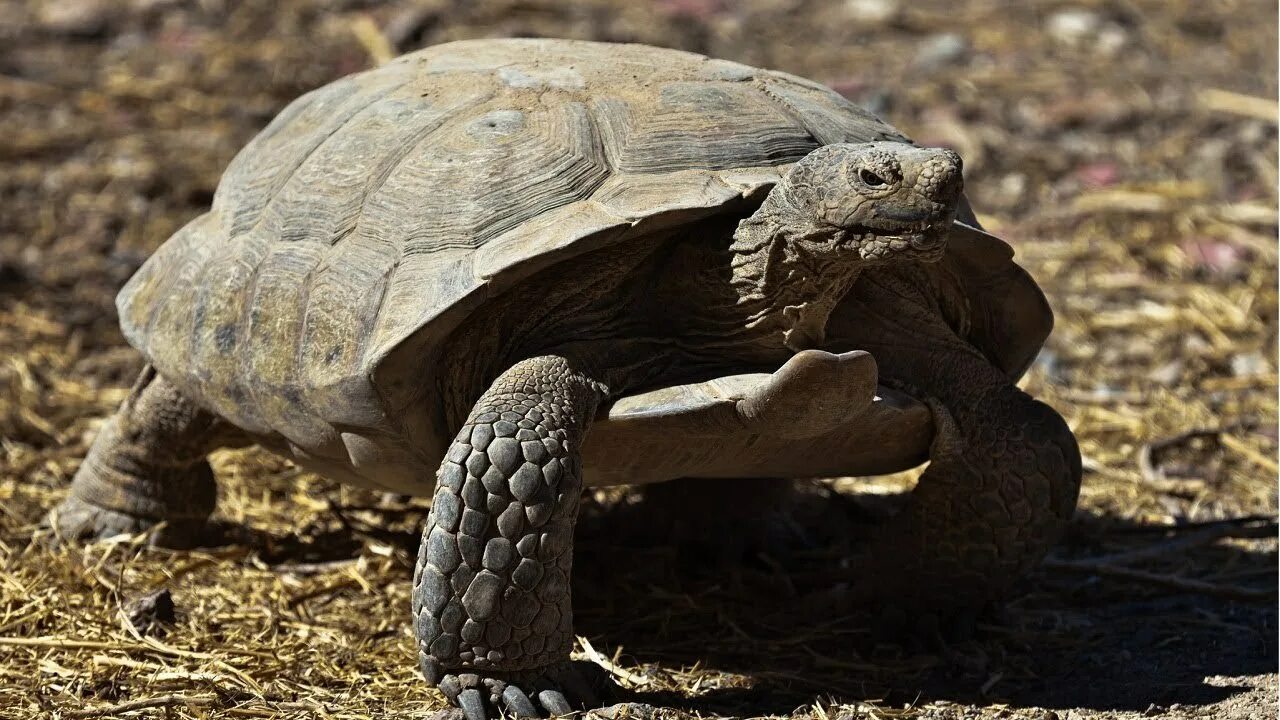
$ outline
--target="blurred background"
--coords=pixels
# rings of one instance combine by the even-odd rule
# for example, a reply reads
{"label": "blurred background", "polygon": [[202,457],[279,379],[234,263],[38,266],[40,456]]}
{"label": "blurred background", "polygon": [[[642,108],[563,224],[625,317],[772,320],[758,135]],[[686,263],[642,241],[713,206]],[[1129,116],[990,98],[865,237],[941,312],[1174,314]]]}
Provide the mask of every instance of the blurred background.
{"label": "blurred background", "polygon": [[[30,546],[33,525],[61,496],[98,423],[121,400],[141,365],[118,332],[112,296],[155,246],[209,204],[221,172],[237,150],[291,99],[314,87],[424,45],[474,37],[543,36],[651,43],[783,70],[818,80],[886,118],[920,143],[953,147],[965,157],[967,189],[982,222],[1011,242],[1056,309],[1057,329],[1023,384],[1066,416],[1081,442],[1087,468],[1080,509],[1066,541],[973,640],[939,647],[903,648],[874,642],[866,619],[839,604],[838,545],[784,568],[764,557],[727,578],[685,571],[669,547],[623,547],[605,522],[626,499],[601,496],[588,506],[575,587],[580,632],[665,714],[879,718],[1276,718],[1277,240],[1277,7],[1267,0],[968,0],[491,0],[376,3],[309,0],[2,0],[0,15],[0,718],[140,701],[157,717],[418,717],[443,703],[419,681],[407,624],[414,529],[425,517],[425,501],[379,497],[335,486],[256,450],[218,454],[221,517],[248,535],[222,549],[172,555],[123,542],[64,552]],[[808,493],[829,503],[858,503],[858,490],[890,497],[911,485],[911,473],[873,483],[850,479],[807,483]]]}

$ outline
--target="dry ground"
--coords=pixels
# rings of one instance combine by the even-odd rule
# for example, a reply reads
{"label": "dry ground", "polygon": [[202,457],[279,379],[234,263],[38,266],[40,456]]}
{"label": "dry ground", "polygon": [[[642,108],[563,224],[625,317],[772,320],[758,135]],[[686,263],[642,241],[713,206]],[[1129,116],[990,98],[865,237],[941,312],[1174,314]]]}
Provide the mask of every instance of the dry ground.
{"label": "dry ground", "polygon": [[[1269,1],[1154,0],[993,2],[659,0],[654,2],[518,0],[376,4],[350,1],[7,0],[0,3],[0,639],[0,718],[74,717],[129,701],[154,704],[148,717],[419,718],[443,703],[418,680],[407,619],[413,533],[425,506],[341,489],[257,451],[219,454],[220,517],[240,532],[225,548],[191,553],[148,552],[125,540],[61,553],[30,546],[33,525],[63,492],[97,424],[119,402],[141,363],[117,332],[111,296],[152,248],[208,204],[220,172],[236,150],[296,94],[397,52],[450,39],[518,34],[640,41],[689,49],[814,77],[885,115],[921,142],[950,144],[965,154],[971,195],[985,222],[1010,239],[1058,311],[1058,328],[1025,384],[1063,411],[1080,438],[1088,470],[1078,515],[1067,540],[973,641],[924,652],[874,644],[865,617],[836,612],[838,545],[786,568],[751,562],[736,581],[680,570],[669,548],[631,547],[610,530],[610,503],[590,504],[577,574],[579,631],[624,669],[625,682],[671,713],[876,718],[1276,718],[1276,7]],[[138,597],[169,590],[175,617],[157,629],[134,629]],[[845,503],[862,484],[845,480],[826,502]]]}

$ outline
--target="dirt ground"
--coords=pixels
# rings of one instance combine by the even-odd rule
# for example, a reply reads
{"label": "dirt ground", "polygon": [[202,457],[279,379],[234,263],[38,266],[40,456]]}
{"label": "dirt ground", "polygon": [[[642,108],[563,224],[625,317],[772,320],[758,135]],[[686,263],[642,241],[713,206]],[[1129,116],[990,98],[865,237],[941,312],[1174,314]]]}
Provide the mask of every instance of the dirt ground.
{"label": "dirt ground", "polygon": [[[722,576],[685,568],[671,548],[629,545],[614,529],[618,497],[587,504],[574,583],[579,631],[644,703],[631,714],[848,718],[1275,718],[1277,693],[1277,276],[1276,5],[1268,0],[1102,0],[1095,1],[719,0],[497,0],[382,3],[311,0],[5,0],[0,3],[0,648],[0,718],[113,717],[411,718],[444,707],[418,677],[407,619],[415,533],[427,504],[340,488],[256,450],[216,454],[227,545],[184,554],[143,549],[138,538],[54,551],[30,542],[43,511],[60,499],[97,426],[122,398],[141,362],[118,334],[112,296],[154,247],[209,204],[221,170],[240,147],[295,95],[400,52],[445,40],[489,36],[552,36],[648,42],[786,70],[826,83],[892,121],[921,143],[951,145],[965,156],[968,189],[983,222],[1013,243],[1057,311],[1057,329],[1024,384],[1063,413],[1081,440],[1087,471],[1079,510],[1066,540],[971,641],[916,649],[872,641],[869,619],[841,605],[838,543],[783,567],[764,557]],[[880,482],[810,481],[809,497],[845,505],[870,488],[892,499],[912,482],[911,473]]]}

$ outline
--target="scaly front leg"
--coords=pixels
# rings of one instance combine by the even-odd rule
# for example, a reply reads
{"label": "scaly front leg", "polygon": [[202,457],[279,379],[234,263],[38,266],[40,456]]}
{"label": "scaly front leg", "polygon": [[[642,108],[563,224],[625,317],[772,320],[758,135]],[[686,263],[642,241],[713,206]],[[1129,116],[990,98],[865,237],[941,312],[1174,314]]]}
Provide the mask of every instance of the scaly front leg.
{"label": "scaly front leg", "polygon": [[1066,527],[1075,506],[1081,480],[1081,459],[1075,439],[1063,419],[1051,408],[1020,391],[1007,376],[945,321],[939,298],[946,297],[923,268],[907,268],[867,276],[849,295],[833,335],[843,343],[872,352],[886,381],[930,404],[936,429],[929,464],[903,512],[887,521],[867,550],[864,593],[884,607],[890,631],[896,625],[963,634],[983,607],[1006,594],[1014,581],[1041,560]]}
{"label": "scaly front leg", "polygon": [[563,713],[597,702],[592,684],[567,662],[574,639],[570,587],[573,537],[582,486],[580,442],[605,390],[558,356],[525,359],[500,376],[478,402],[450,448],[440,469],[432,508],[423,535],[414,581],[413,607],[422,670],[428,682],[436,686],[472,720],[496,717],[499,708],[519,717]]}

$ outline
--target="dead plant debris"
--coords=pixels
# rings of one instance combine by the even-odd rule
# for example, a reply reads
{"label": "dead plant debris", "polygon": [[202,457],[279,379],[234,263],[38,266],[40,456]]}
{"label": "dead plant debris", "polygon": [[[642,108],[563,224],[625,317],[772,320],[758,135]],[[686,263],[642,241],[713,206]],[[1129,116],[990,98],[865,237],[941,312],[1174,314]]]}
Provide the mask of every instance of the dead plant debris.
{"label": "dead plant debris", "polygon": [[[876,581],[840,572],[847,548],[839,539],[799,559],[751,561],[731,574],[688,572],[674,548],[636,545],[610,531],[617,496],[588,504],[575,582],[581,660],[597,664],[639,695],[637,704],[610,709],[606,717],[770,716],[830,718],[1276,718],[1277,271],[1276,8],[1273,2],[1172,0],[928,1],[515,0],[367,2],[312,0],[177,3],[173,0],[10,0],[0,3],[0,420],[0,718],[405,718],[426,716],[444,705],[419,679],[407,620],[413,548],[427,502],[342,489],[257,450],[217,454],[226,546],[181,554],[148,549],[139,537],[56,551],[31,542],[36,523],[60,498],[99,421],[122,399],[141,362],[117,332],[112,296],[154,247],[209,204],[222,167],[288,101],[308,89],[421,45],[477,36],[540,35],[651,42],[787,70],[825,82],[893,121],[921,143],[952,145],[965,156],[969,191],[984,223],[1010,240],[1057,310],[1057,329],[1024,384],[1064,413],[1080,440],[1088,471],[1076,523],[1051,559],[971,641],[916,649],[877,643],[869,619],[839,601],[849,583]],[[913,482],[905,476],[827,481],[811,494],[829,505],[869,491],[890,499]]]}

